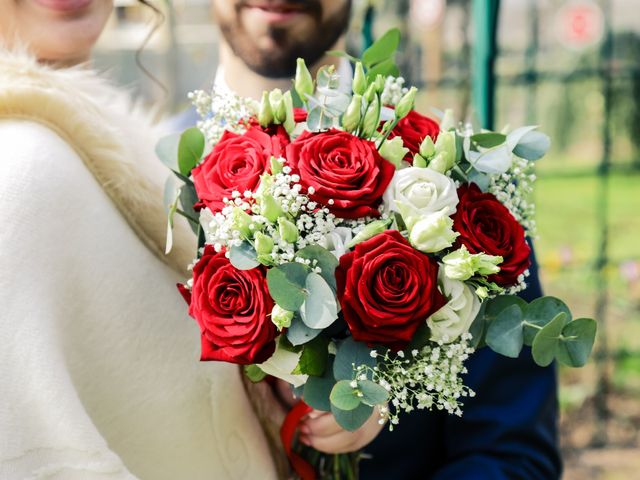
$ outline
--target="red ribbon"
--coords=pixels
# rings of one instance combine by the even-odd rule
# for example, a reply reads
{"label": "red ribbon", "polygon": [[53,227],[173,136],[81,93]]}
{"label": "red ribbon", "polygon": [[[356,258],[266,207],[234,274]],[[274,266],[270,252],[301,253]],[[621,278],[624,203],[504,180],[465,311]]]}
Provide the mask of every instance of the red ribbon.
{"label": "red ribbon", "polygon": [[312,465],[299,455],[293,451],[293,441],[297,430],[300,425],[302,418],[314,409],[301,400],[289,411],[280,430],[280,436],[287,456],[295,472],[299,475],[302,480],[316,480],[316,473]]}

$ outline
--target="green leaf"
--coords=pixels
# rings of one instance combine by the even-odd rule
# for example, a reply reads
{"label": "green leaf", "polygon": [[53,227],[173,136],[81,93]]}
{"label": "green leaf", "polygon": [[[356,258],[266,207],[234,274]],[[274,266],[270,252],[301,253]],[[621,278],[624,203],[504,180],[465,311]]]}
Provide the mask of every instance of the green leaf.
{"label": "green leaf", "polygon": [[492,350],[502,355],[513,358],[517,358],[522,348],[523,344],[522,309],[515,304],[508,307],[498,314],[496,318],[488,326],[486,337],[486,343]]}
{"label": "green leaf", "polygon": [[565,313],[570,321],[572,316],[570,311],[566,304],[560,299],[550,296],[545,296],[534,300],[523,309],[525,325],[524,332],[524,341],[525,345],[531,346],[536,335],[540,330],[536,328],[525,324],[529,323],[540,327],[544,327],[549,322],[556,317],[558,313]]}
{"label": "green leaf", "polygon": [[376,64],[384,61],[392,57],[400,44],[401,35],[399,29],[395,28],[389,30],[381,37],[377,40],[368,48],[363,52],[362,61],[365,66],[370,67]]}
{"label": "green leaf", "polygon": [[512,153],[506,144],[503,144],[496,147],[491,148],[480,154],[474,152],[470,152],[470,158],[468,159],[475,169],[481,172],[491,174],[504,173],[509,169],[512,163]]}
{"label": "green leaf", "polygon": [[388,59],[374,66],[367,71],[367,80],[370,82],[374,81],[377,75],[381,75],[385,78],[389,76],[399,76],[399,69],[393,59]]}
{"label": "green leaf", "polygon": [[589,318],[580,318],[569,322],[563,328],[556,352],[556,359],[563,364],[573,367],[581,367],[585,365],[592,350],[595,339],[597,328],[597,322]]}
{"label": "green leaf", "polygon": [[519,157],[531,161],[537,160],[544,156],[551,146],[551,139],[545,134],[540,132],[532,131],[524,136],[513,150],[513,153]]}
{"label": "green leaf", "polygon": [[375,382],[368,380],[361,381],[358,381],[358,390],[364,395],[361,398],[361,402],[367,405],[372,406],[383,404],[388,400],[389,394],[385,388]]}
{"label": "green leaf", "polygon": [[472,323],[469,329],[469,332],[472,336],[470,343],[471,346],[476,349],[484,347],[486,344],[485,339],[485,335],[487,327],[487,322],[485,313],[487,302],[483,302],[478,313]]}
{"label": "green leaf", "polygon": [[304,386],[303,393],[303,397],[305,402],[314,409],[327,412],[331,410],[330,394],[336,382],[333,376],[333,363],[335,356],[329,355],[326,368],[322,377],[310,376]]}
{"label": "green leaf", "polygon": [[307,275],[305,284],[307,295],[300,309],[300,314],[303,321],[308,327],[315,329],[323,329],[331,325],[338,317],[338,308],[336,298],[334,292],[326,281],[319,274],[312,272]]}
{"label": "green leaf", "polygon": [[181,188],[178,184],[174,175],[171,175],[166,178],[163,194],[163,206],[165,207],[165,211],[168,213],[172,207],[176,203],[176,199],[180,196]]}
{"label": "green leaf", "polygon": [[506,141],[506,135],[498,133],[492,132],[488,132],[484,133],[479,133],[471,136],[471,140],[481,147],[486,148],[491,148],[500,145]]}
{"label": "green leaf", "polygon": [[357,396],[357,389],[352,387],[349,380],[341,380],[336,383],[331,392],[330,397],[331,404],[341,410],[346,411],[352,410],[358,407],[361,402],[360,397]]}
{"label": "green leaf", "polygon": [[306,278],[309,272],[309,268],[297,262],[291,262],[274,267],[268,270],[267,275],[267,282],[270,294],[276,303],[286,310],[297,311],[305,301],[306,296],[305,285]]}
{"label": "green leaf", "polygon": [[178,148],[178,167],[181,174],[188,176],[193,168],[197,165],[201,158],[204,150],[205,142],[204,136],[198,128],[193,127],[184,131],[180,137]]}
{"label": "green leaf", "polygon": [[376,365],[376,360],[371,357],[371,349],[364,343],[355,341],[349,337],[342,341],[338,347],[335,361],[333,367],[334,377],[339,380],[352,380],[354,377],[354,366],[366,365],[372,368]]}
{"label": "green leaf", "polygon": [[255,365],[248,365],[244,367],[245,376],[246,375],[252,383],[257,383],[261,381],[266,378],[267,374],[261,370],[259,366]]}
{"label": "green leaf", "polygon": [[342,58],[347,58],[350,62],[355,63],[359,61],[359,59],[346,53],[347,52],[336,50],[330,50],[325,53],[330,56],[334,56]]}
{"label": "green leaf", "polygon": [[304,344],[312,340],[320,334],[324,330],[320,329],[313,329],[304,324],[304,323],[297,314],[292,321],[291,326],[287,329],[286,334],[287,339],[295,346]]}
{"label": "green leaf", "polygon": [[229,252],[229,259],[232,265],[239,270],[250,270],[260,265],[257,259],[257,255],[255,250],[251,244],[247,242],[243,242],[240,246],[232,246]]}
{"label": "green leaf", "polygon": [[328,357],[328,349],[329,339],[325,337],[319,336],[310,342],[304,345],[300,359],[298,364],[292,373],[295,374],[304,374],[316,376],[320,376],[324,373]]}
{"label": "green leaf", "polygon": [[185,185],[181,188],[180,195],[180,203],[189,221],[189,224],[196,235],[199,227],[199,213],[194,210],[195,203],[199,201],[194,185]]}
{"label": "green leaf", "polygon": [[338,424],[347,431],[354,431],[361,427],[370,417],[373,412],[373,407],[361,403],[357,408],[347,411],[342,410],[331,404],[331,410]]}
{"label": "green leaf", "polygon": [[492,178],[488,175],[480,172],[474,169],[473,169],[468,175],[468,181],[474,183],[479,187],[481,191],[486,192],[488,189]]}
{"label": "green leaf", "polygon": [[339,263],[338,259],[328,250],[318,245],[310,245],[298,251],[295,255],[298,257],[317,261],[317,265],[321,270],[320,274],[333,290],[336,291],[337,287],[336,288],[335,270]]}
{"label": "green leaf", "polygon": [[532,344],[532,352],[534,360],[539,366],[545,367],[551,364],[556,354],[556,350],[558,345],[560,336],[565,326],[568,322],[569,318],[566,313],[562,312],[557,314],[554,318],[539,331],[535,337]]}
{"label": "green leaf", "polygon": [[155,153],[164,165],[176,172],[178,171],[178,147],[180,140],[180,133],[176,133],[169,135],[162,138],[158,141],[155,147]]}

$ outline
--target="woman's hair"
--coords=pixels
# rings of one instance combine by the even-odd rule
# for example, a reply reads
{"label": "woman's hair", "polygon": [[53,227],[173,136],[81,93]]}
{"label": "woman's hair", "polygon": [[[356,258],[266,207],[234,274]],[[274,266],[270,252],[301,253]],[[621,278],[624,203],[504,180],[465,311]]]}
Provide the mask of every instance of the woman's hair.
{"label": "woman's hair", "polygon": [[136,50],[135,59],[136,64],[145,75],[163,91],[165,95],[168,93],[166,86],[153,74],[143,65],[141,58],[142,53],[152,37],[165,21],[165,14],[149,0],[136,0],[141,4],[152,11],[155,16],[152,27],[145,37],[140,47]]}

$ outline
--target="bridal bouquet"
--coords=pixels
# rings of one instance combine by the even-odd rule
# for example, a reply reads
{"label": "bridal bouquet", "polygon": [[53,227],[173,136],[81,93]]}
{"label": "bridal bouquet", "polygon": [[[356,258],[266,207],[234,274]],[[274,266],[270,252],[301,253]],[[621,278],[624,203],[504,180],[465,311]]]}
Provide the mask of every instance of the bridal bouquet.
{"label": "bridal bouquet", "polygon": [[[439,123],[413,110],[416,88],[405,89],[392,58],[398,39],[398,31],[390,31],[356,60],[350,91],[344,91],[334,68],[321,68],[314,79],[300,59],[292,92],[266,91],[259,103],[224,92],[196,92],[191,96],[203,119],[197,127],[159,142],[157,153],[173,170],[178,184],[169,184],[169,248],[173,215],[177,212],[189,219],[201,243],[190,280],[179,287],[201,329],[202,359],[244,364],[246,374],[256,382],[269,375],[286,380],[310,408],[331,412],[344,429],[357,430],[375,411],[393,428],[403,412],[428,408],[461,415],[465,398],[474,394],[464,384],[465,362],[475,348],[486,346],[507,357],[517,357],[524,345],[530,346],[535,363],[545,367],[555,360],[574,367],[584,365],[594,342],[596,323],[591,319],[575,319],[561,300],[547,296],[528,303],[514,294],[525,288],[531,250],[525,238],[534,233],[531,164],[549,148],[549,138],[530,126],[502,132],[476,131],[470,125],[455,122],[450,112],[441,113]],[[315,464],[322,474],[322,462]]]}

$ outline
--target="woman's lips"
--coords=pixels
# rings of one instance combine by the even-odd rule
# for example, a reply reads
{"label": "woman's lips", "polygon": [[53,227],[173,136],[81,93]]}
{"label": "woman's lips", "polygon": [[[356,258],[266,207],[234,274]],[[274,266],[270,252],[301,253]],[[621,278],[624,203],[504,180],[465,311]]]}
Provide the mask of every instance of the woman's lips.
{"label": "woman's lips", "polygon": [[34,0],[34,2],[48,9],[60,12],[68,13],[80,10],[88,6],[93,0]]}

